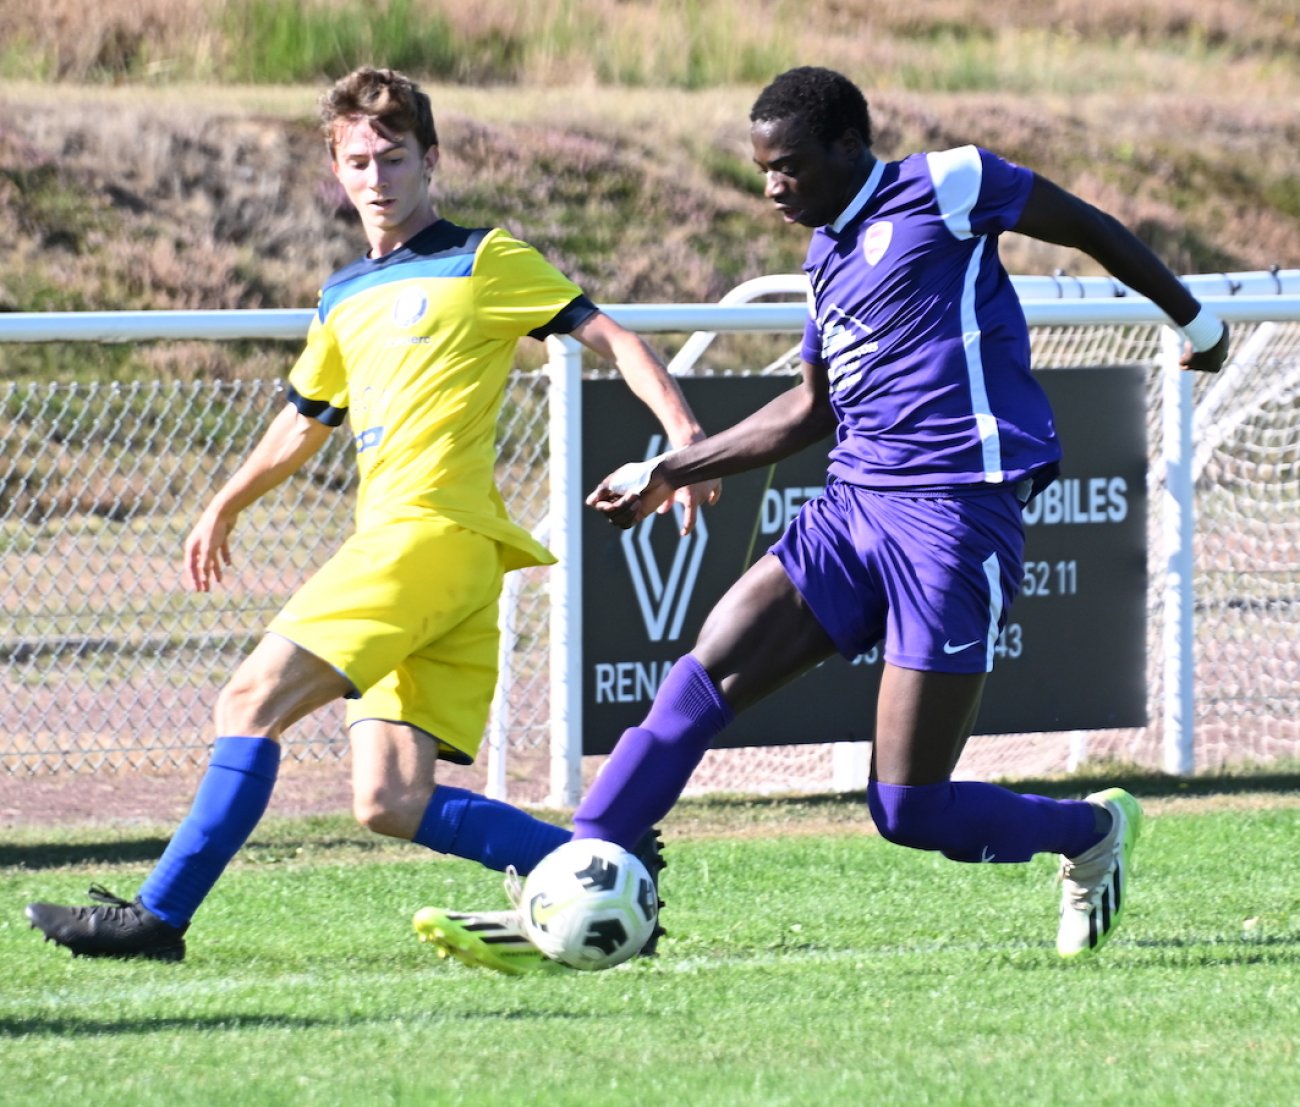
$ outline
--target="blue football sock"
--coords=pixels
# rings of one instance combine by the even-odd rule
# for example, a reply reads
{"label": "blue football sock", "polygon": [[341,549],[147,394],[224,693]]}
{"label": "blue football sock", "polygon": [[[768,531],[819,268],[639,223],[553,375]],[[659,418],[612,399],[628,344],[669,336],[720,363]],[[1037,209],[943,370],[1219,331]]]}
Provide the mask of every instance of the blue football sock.
{"label": "blue football sock", "polygon": [[188,923],[227,865],[247,839],[265,811],[275,783],[280,759],[280,744],[268,738],[228,736],[216,739],[209,766],[198,788],[191,808],[140,890],[139,897],[145,907],[175,927]]}
{"label": "blue football sock", "polygon": [[510,867],[525,876],[542,858],[572,837],[569,830],[536,818],[513,806],[461,788],[439,785],[435,789],[420,825],[412,840],[435,851],[472,860],[498,872]]}

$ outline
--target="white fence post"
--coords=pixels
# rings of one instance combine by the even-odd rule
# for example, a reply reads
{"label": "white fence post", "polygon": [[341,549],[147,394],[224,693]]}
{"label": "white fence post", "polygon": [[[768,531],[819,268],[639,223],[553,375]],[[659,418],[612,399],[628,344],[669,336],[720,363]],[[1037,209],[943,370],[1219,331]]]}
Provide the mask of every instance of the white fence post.
{"label": "white fence post", "polygon": [[1191,374],[1178,365],[1184,339],[1173,327],[1161,329],[1162,416],[1162,455],[1165,483],[1162,511],[1162,528],[1165,560],[1163,642],[1164,699],[1163,704],[1163,767],[1168,774],[1187,775],[1194,771],[1194,568],[1193,547],[1195,528],[1192,470],[1193,460],[1192,428],[1194,407]]}
{"label": "white fence post", "polygon": [[491,708],[485,745],[487,749],[486,778],[484,792],[487,797],[504,801],[508,798],[507,769],[509,736],[513,715],[512,708],[515,680],[514,653],[517,642],[517,620],[521,573],[507,573],[504,580],[498,618],[500,638],[498,653],[498,679]]}
{"label": "white fence post", "polygon": [[581,589],[582,570],[580,537],[582,490],[581,393],[582,365],[581,346],[572,338],[553,336],[548,338],[550,391],[548,404],[550,504],[549,511],[549,544],[559,562],[549,570],[550,770],[549,806],[575,807],[581,795],[582,736],[581,657],[582,602]]}
{"label": "white fence post", "polygon": [[839,794],[861,791],[867,787],[869,781],[872,746],[871,742],[835,742],[832,747],[832,789]]}

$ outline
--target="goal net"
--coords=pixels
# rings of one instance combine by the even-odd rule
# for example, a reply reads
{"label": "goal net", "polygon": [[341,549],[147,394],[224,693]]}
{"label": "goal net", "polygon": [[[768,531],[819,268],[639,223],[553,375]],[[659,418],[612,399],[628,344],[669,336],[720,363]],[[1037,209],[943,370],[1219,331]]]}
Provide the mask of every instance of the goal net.
{"label": "goal net", "polygon": [[[1195,517],[1194,558],[1194,764],[1198,772],[1300,759],[1300,502],[1300,321],[1235,324],[1233,331],[1233,373],[1194,378],[1193,469]],[[1149,479],[1147,726],[1120,730],[981,735],[971,738],[956,774],[967,778],[1036,777],[1070,773],[1092,762],[1161,769],[1165,762],[1163,633],[1165,629],[1163,581],[1169,554],[1158,514],[1165,479],[1159,326],[1094,325],[1031,327],[1034,364],[1039,369],[1137,365],[1151,369],[1147,400]],[[837,782],[861,777],[863,754],[829,745],[711,751],[690,785],[696,791],[832,790]]]}

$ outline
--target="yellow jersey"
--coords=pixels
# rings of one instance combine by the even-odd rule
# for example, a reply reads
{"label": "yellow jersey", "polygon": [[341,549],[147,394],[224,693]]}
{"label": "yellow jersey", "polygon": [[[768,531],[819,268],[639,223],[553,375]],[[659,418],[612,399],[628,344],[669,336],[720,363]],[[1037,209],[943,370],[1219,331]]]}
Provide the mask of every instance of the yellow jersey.
{"label": "yellow jersey", "polygon": [[445,520],[502,542],[506,568],[555,562],[552,554],[509,518],[494,476],[497,423],[517,339],[572,332],[599,309],[533,248],[500,229],[467,229],[441,219],[386,256],[361,259],[332,275],[323,288],[305,348],[289,375],[289,401],[303,414],[335,427],[347,418],[354,436],[360,479],[355,513],[358,531],[395,520]]}

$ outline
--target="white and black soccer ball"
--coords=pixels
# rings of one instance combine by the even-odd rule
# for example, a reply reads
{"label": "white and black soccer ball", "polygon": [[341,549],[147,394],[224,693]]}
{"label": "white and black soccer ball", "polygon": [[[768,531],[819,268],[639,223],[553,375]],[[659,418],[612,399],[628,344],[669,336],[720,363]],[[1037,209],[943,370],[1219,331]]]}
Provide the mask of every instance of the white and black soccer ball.
{"label": "white and black soccer ball", "polygon": [[651,936],[657,923],[658,897],[654,883],[644,864],[632,853],[613,843],[594,838],[567,842],[546,856],[526,877],[520,902],[523,925],[528,937],[547,957],[578,969],[591,970],[609,968],[633,957]]}

